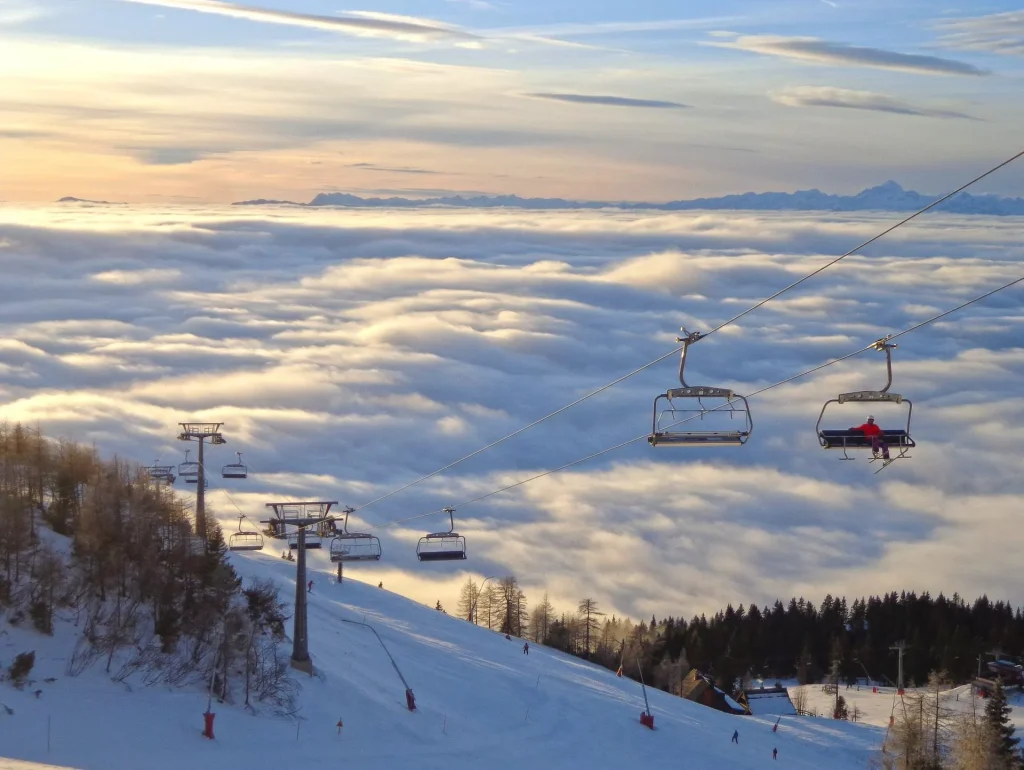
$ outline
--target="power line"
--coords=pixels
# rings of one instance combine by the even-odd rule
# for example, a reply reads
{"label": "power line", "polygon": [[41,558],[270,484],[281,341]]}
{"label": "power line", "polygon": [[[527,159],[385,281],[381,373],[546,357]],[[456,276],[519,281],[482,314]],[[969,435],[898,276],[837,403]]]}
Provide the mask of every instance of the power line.
{"label": "power line", "polygon": [[[458,509],[474,504],[483,500],[586,462],[647,438],[649,434],[646,433],[552,469],[540,473],[463,502],[451,507]],[[1024,275],[1012,281],[888,337],[887,339],[896,339],[937,321],[1004,290],[1024,282]],[[814,373],[875,348],[875,342],[865,347],[839,357],[790,377],[757,390],[746,396],[748,400],[756,396]],[[379,526],[383,528],[400,524],[441,513],[445,509],[438,509],[411,517],[390,521]],[[666,427],[672,427],[700,418],[702,414],[698,414],[674,423]],[[707,411],[717,411],[733,404],[736,398]]]}
{"label": "power line", "polygon": [[[570,403],[444,466],[355,508],[353,513],[367,508],[434,477],[555,417],[682,351],[683,347],[677,347],[669,352],[590,392]],[[741,313],[715,327],[708,332],[700,335],[698,339],[702,339],[726,327],[861,250],[1008,165],[1024,156],[1023,150],[909,216],[892,225],[880,233],[770,296],[760,301]]]}

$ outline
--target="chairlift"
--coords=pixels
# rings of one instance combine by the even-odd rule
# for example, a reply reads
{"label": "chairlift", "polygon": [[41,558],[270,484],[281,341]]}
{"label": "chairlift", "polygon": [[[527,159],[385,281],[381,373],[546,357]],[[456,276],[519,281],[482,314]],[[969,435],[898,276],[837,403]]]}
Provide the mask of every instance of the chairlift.
{"label": "chairlift", "polygon": [[344,510],[345,517],[341,532],[332,539],[330,546],[330,561],[337,562],[380,561],[381,556],[381,548],[379,539],[374,535],[366,533],[349,532],[347,528],[349,515],[355,510],[347,506]]}
{"label": "chairlift", "polygon": [[[322,548],[322,541],[319,534],[307,528],[305,536],[305,547],[307,550],[312,549],[318,549]],[[287,532],[286,537],[290,550],[294,550],[298,549],[298,529]]]}
{"label": "chairlift", "polygon": [[185,450],[185,462],[178,465],[178,475],[184,479],[187,483],[196,483],[198,478],[200,467],[198,462],[189,461],[190,450]]}
{"label": "chairlift", "polygon": [[420,561],[449,561],[467,559],[465,538],[454,531],[454,508],[448,507],[442,509],[450,515],[450,528],[448,532],[430,533],[419,539],[416,551],[417,556]]}
{"label": "chairlift", "polygon": [[173,485],[176,479],[174,466],[163,466],[157,465],[155,460],[155,464],[144,469],[151,480],[159,482],[163,481],[169,484]]}
{"label": "chairlift", "polygon": [[[822,421],[830,404],[845,404],[850,403],[865,404],[874,403],[907,404],[906,428],[882,430],[882,437],[891,452],[898,453],[890,460],[909,458],[908,451],[916,446],[911,434],[912,402],[900,394],[888,392],[892,382],[892,350],[899,346],[894,343],[889,343],[890,335],[875,342],[873,348],[886,354],[887,380],[884,389],[873,391],[861,391],[839,394],[837,398],[827,401],[823,407],[816,425],[816,432],[821,446],[825,449],[837,449],[843,451],[843,460],[854,460],[848,455],[848,450],[872,450],[872,440],[862,432],[848,429],[821,429]],[[880,458],[873,453],[872,462]],[[889,462],[883,462],[883,469]]]}
{"label": "chairlift", "polygon": [[238,519],[238,531],[230,535],[228,545],[229,550],[236,551],[258,551],[263,549],[264,545],[264,541],[262,536],[259,532],[252,530],[243,530],[242,527],[243,514],[240,513]]}
{"label": "chairlift", "polygon": [[[688,347],[703,337],[699,332],[690,333],[683,327],[684,337],[677,337],[677,342],[683,343],[679,368],[679,380],[682,387],[671,389],[655,398],[651,433],[647,438],[651,446],[741,446],[747,443],[752,432],[753,423],[746,397],[734,393],[731,389],[705,386],[691,386],[686,383],[684,374]],[[731,430],[711,429],[701,430],[687,427],[673,428],[681,424],[688,425],[691,420],[698,419],[703,422],[706,416],[711,414],[728,415],[730,420],[738,419],[741,423]],[[667,407],[659,409],[659,401],[666,399]],[[711,408],[704,402],[711,402]],[[718,419],[713,417],[709,421]]]}
{"label": "chairlift", "polygon": [[248,470],[246,465],[242,463],[241,456],[242,452],[236,452],[237,462],[223,466],[222,471],[222,478],[227,479],[246,479]]}

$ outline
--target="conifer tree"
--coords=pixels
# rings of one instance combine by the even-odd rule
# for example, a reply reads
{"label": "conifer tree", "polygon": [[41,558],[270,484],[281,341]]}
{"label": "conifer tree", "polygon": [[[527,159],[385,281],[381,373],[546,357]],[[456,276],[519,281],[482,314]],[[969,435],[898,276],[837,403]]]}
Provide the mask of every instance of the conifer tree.
{"label": "conifer tree", "polygon": [[1017,770],[1024,767],[1018,748],[1020,739],[1014,736],[1015,730],[1010,718],[1011,710],[1001,683],[997,679],[995,690],[986,706],[985,718],[988,724],[993,745],[993,750],[999,770]]}

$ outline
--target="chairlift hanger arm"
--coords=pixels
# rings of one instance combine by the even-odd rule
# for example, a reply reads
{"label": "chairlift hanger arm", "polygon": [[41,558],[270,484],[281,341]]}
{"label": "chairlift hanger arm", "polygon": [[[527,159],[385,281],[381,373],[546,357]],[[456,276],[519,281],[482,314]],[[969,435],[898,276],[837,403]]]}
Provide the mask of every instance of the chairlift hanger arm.
{"label": "chairlift hanger arm", "polygon": [[689,388],[685,380],[685,372],[686,358],[689,346],[699,341],[704,336],[699,332],[689,333],[684,326],[680,328],[684,336],[675,338],[677,342],[682,344],[679,369],[679,379],[680,383],[683,388]]}

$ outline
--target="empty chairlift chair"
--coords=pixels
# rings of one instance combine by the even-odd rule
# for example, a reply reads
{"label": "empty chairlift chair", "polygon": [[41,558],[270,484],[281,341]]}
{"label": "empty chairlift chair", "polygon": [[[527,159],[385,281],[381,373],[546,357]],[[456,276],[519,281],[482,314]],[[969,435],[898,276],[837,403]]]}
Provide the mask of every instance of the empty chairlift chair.
{"label": "empty chairlift chair", "polygon": [[[314,530],[307,527],[305,535],[305,547],[307,550],[312,549],[322,549],[322,537]],[[295,528],[286,532],[286,539],[290,549],[294,550],[298,549],[298,530]]]}
{"label": "empty chairlift chair", "polygon": [[372,534],[351,532],[347,529],[349,515],[355,510],[349,507],[344,510],[345,516],[342,531],[336,534],[330,545],[330,561],[338,562],[380,561],[381,556],[381,548],[379,539]]}
{"label": "empty chairlift chair", "polygon": [[[679,380],[682,387],[671,389],[655,398],[652,431],[647,440],[653,446],[701,447],[712,446],[742,446],[749,440],[753,426],[747,399],[726,388],[687,385],[684,377],[688,347],[702,338],[700,332],[689,333],[683,328],[684,337],[677,337],[677,341],[683,344],[679,368]],[[693,420],[698,420],[704,425],[692,425]],[[659,406],[663,398],[667,403],[663,406]]]}
{"label": "empty chairlift chair", "polygon": [[[821,427],[826,411],[831,404],[861,404],[884,403],[907,406],[905,427],[882,430],[882,437],[895,459],[909,458],[907,451],[916,446],[911,434],[912,402],[900,394],[888,392],[892,382],[892,369],[891,350],[899,346],[888,342],[891,337],[887,337],[874,343],[873,348],[886,354],[887,380],[885,387],[876,391],[860,391],[841,394],[825,403],[817,421],[816,430],[820,445],[825,449],[843,450],[843,460],[854,460],[848,455],[849,450],[871,450],[873,446],[871,438],[862,432],[848,429],[825,429]],[[878,458],[873,456],[872,462]]]}
{"label": "empty chairlift chair", "polygon": [[450,528],[448,532],[432,533],[420,538],[416,551],[418,559],[422,561],[447,561],[467,559],[465,538],[454,531],[453,508],[448,507],[443,510],[448,513],[450,518]]}
{"label": "empty chairlift chair", "polygon": [[176,479],[174,466],[162,466],[155,464],[144,469],[151,480],[158,482],[165,482],[168,484],[173,485]]}
{"label": "empty chairlift chair", "polygon": [[228,543],[229,550],[236,551],[258,551],[263,549],[264,545],[264,541],[262,536],[258,531],[252,530],[242,530],[242,521],[244,517],[241,513],[238,518],[238,531],[230,535]]}
{"label": "empty chairlift chair", "polygon": [[241,456],[242,452],[236,452],[237,462],[223,466],[222,471],[222,478],[227,479],[246,479],[248,470],[246,465],[242,463]]}
{"label": "empty chairlift chair", "polygon": [[189,455],[191,450],[185,450],[185,462],[178,464],[178,475],[187,483],[197,483],[199,474],[199,462],[194,462],[189,460]]}

